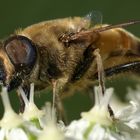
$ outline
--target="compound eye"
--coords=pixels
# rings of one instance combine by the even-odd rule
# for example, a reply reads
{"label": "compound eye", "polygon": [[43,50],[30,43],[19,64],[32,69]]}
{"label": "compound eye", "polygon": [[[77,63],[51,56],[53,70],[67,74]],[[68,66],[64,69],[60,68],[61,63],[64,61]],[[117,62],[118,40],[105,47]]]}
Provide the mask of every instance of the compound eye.
{"label": "compound eye", "polygon": [[16,36],[12,37],[6,41],[5,45],[5,49],[7,53],[7,54],[11,61],[14,65],[15,66],[19,68],[27,67],[31,68],[35,63],[37,55],[36,51],[36,47],[35,46],[32,42],[31,40],[26,37],[22,36]]}

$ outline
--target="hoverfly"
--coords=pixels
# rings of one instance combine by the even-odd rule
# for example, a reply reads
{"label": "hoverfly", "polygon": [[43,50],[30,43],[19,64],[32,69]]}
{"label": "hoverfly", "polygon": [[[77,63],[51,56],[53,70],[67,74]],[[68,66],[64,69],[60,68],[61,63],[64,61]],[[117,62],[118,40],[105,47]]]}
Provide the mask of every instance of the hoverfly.
{"label": "hoverfly", "polygon": [[94,54],[94,50],[99,49],[101,55],[104,67],[105,76],[111,76],[123,72],[130,71],[135,73],[139,72],[140,66],[140,40],[135,36],[121,27],[127,26],[133,24],[140,23],[140,21],[131,21],[131,22],[114,25],[107,25],[105,24],[94,26],[91,25],[91,21],[88,17],[87,19],[79,17],[70,18],[58,19],[54,20],[46,21],[36,24],[30,26],[13,34],[8,38],[0,44],[0,78],[1,82],[7,87],[8,91],[10,91],[21,86],[27,95],[28,96],[30,88],[29,89],[30,83],[35,83],[35,90],[40,90],[44,89],[49,86],[52,86],[57,96],[57,101],[62,97],[66,96],[72,93],[72,90],[79,88],[83,89],[92,86],[97,78],[97,66],[95,60],[96,56]]}

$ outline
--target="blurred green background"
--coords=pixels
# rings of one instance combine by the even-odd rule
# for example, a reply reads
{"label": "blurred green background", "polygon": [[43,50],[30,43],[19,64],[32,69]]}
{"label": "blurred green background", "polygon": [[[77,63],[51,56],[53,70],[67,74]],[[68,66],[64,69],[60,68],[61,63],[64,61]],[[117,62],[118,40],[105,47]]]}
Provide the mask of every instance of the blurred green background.
{"label": "blurred green background", "polygon": [[[83,16],[87,14],[91,11],[100,11],[103,16],[103,23],[107,23],[112,24],[118,23],[135,19],[140,19],[140,0],[103,0],[65,0],[0,0],[0,37],[1,39],[5,38],[15,31],[15,30],[19,28],[23,28],[30,25],[41,21],[72,16]],[[88,96],[78,93],[73,96],[69,98],[64,101],[69,120],[74,118],[76,119],[80,117],[80,112],[88,110],[91,106],[91,102]],[[130,86],[135,87],[136,82],[129,79],[124,78],[118,79],[114,79],[107,82],[107,87],[111,86],[115,87],[116,91],[119,95],[124,95],[126,91],[125,87]],[[38,106],[42,106],[45,101],[51,100],[52,96],[50,94],[43,93],[36,97],[36,102]],[[18,99],[15,93],[10,93],[11,102],[17,112],[19,105]],[[136,35],[140,37],[140,25],[134,25],[126,28]],[[3,108],[1,103],[0,106],[0,117],[3,113]]]}

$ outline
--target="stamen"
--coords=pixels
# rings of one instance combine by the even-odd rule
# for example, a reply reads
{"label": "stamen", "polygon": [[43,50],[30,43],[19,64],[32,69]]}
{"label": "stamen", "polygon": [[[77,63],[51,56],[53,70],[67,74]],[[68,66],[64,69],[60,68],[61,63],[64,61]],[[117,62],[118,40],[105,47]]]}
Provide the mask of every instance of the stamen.
{"label": "stamen", "polygon": [[30,103],[34,103],[34,85],[35,84],[31,83],[30,88],[30,94],[29,101]]}
{"label": "stamen", "polygon": [[3,86],[1,94],[2,100],[4,106],[5,112],[10,111],[8,110],[12,111],[13,111],[13,110],[11,106],[10,101],[8,96],[7,89],[8,88],[4,87]]}
{"label": "stamen", "polygon": [[25,104],[25,106],[28,106],[29,102],[26,95],[25,94],[25,93],[22,88],[23,87],[19,87],[18,90],[21,95],[23,100]]}
{"label": "stamen", "polygon": [[21,87],[19,88],[19,92],[20,92],[22,97],[25,104],[25,109],[23,113],[24,114],[22,114],[24,119],[29,120],[36,118],[37,118],[43,115],[43,112],[38,109],[34,102],[34,85],[33,82],[30,86],[30,92],[29,101],[27,98],[25,93]]}

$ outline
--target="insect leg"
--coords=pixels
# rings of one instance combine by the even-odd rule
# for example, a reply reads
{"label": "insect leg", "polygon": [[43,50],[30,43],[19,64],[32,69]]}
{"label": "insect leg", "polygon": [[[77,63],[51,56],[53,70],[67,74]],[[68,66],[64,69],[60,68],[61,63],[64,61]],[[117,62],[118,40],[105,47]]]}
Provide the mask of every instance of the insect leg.
{"label": "insect leg", "polygon": [[56,80],[52,80],[53,90],[53,99],[52,110],[52,114],[55,110],[56,109],[57,116],[58,120],[63,120],[67,125],[67,119],[64,107],[61,100],[59,93],[59,87],[57,87],[57,83],[58,84]]}
{"label": "insect leg", "polygon": [[[105,83],[104,74],[104,70],[102,62],[102,59],[99,52],[99,49],[96,49],[94,52],[94,54],[96,58],[97,67],[98,71],[98,78],[99,84],[99,88],[101,88],[101,91],[104,96],[105,92]],[[110,105],[108,103],[108,110],[110,115],[114,120],[114,113]]]}
{"label": "insect leg", "polygon": [[72,76],[71,81],[74,82],[78,80],[84,76],[87,70],[88,70],[92,63],[95,57],[93,55],[93,51],[96,49],[91,46],[89,46],[85,51],[83,55],[84,55],[83,61],[80,61],[76,67],[73,75]]}
{"label": "insect leg", "polygon": [[137,73],[140,69],[140,61],[133,61],[135,62],[131,62],[123,64],[116,66],[106,69],[105,70],[105,76],[109,77],[114,75],[117,74],[130,71],[132,72],[136,72]]}
{"label": "insect leg", "polygon": [[[139,73],[140,67],[140,61],[133,61],[135,62],[131,62],[123,64],[122,64],[108,68],[104,70],[105,75],[106,77],[110,77],[114,75],[126,72],[130,72]],[[98,79],[98,73],[96,73],[95,72],[93,80],[94,79]]]}

